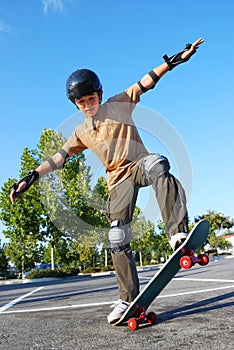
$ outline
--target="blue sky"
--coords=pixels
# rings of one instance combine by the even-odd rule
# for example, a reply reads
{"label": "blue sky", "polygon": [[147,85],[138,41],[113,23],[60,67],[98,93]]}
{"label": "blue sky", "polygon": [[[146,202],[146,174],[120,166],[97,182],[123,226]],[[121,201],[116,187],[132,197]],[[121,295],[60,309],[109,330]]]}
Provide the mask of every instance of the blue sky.
{"label": "blue sky", "polygon": [[[233,160],[234,100],[233,77],[234,79],[233,51],[234,27],[233,22],[234,4],[232,0],[195,1],[181,0],[179,2],[159,0],[112,1],[104,0],[97,1],[63,0],[14,0],[6,1],[0,0],[0,35],[1,57],[0,73],[1,119],[0,137],[1,149],[1,163],[0,186],[11,177],[18,178],[20,159],[24,147],[34,149],[44,128],[56,128],[76,112],[73,105],[67,100],[65,92],[65,83],[69,74],[79,68],[90,68],[97,72],[104,86],[104,100],[126,88],[163,61],[162,57],[165,53],[171,55],[184,48],[185,44],[202,37],[206,40],[189,62],[168,73],[159,83],[157,87],[143,96],[140,105],[157,112],[167,121],[180,137],[189,156],[193,175],[192,180],[192,194],[188,204],[190,218],[212,210],[234,217],[233,206],[234,189],[233,182],[234,164]],[[162,152],[155,139],[142,129],[142,135],[151,152]],[[171,158],[172,170],[177,175],[176,165]],[[144,190],[138,202],[144,206]],[[144,214],[151,215],[150,210]]]}

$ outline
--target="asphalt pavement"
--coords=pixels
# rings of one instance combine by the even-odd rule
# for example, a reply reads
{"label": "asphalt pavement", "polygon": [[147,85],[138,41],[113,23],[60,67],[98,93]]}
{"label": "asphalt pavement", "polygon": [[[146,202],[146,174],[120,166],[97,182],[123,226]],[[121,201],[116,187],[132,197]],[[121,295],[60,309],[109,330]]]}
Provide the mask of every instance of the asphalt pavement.
{"label": "asphalt pavement", "polygon": [[[195,350],[234,350],[234,276],[233,267],[234,261],[233,256],[225,259],[214,259],[206,266],[195,266],[188,270],[181,270],[156,299],[149,309],[157,313],[157,323],[153,325],[144,325],[135,331],[130,331],[126,325],[117,327],[112,326],[107,323],[107,316],[111,310],[110,305],[118,299],[118,291],[114,275],[94,276],[78,276],[73,278],[33,281],[29,283],[0,283],[0,350],[61,350],[85,350],[109,348],[115,350],[148,350],[155,349],[168,350],[172,349]],[[155,272],[156,267],[138,271],[142,288]]]}

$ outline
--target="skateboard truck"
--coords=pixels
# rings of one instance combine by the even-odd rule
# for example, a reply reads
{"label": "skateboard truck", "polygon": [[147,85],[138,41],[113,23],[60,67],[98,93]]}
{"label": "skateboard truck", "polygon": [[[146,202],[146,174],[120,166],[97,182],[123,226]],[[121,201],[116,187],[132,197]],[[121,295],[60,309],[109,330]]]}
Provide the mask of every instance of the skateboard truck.
{"label": "skateboard truck", "polygon": [[194,255],[194,251],[192,249],[184,250],[182,248],[183,255],[180,259],[180,264],[181,268],[188,269],[192,267],[193,265],[197,263],[202,266],[207,265],[209,262],[209,257],[205,254],[201,254],[197,256]]}
{"label": "skateboard truck", "polygon": [[128,323],[128,328],[133,331],[137,329],[138,329],[139,325],[140,324],[142,323],[155,324],[157,318],[155,313],[153,312],[146,313],[146,308],[144,307],[140,307],[137,311],[135,317],[129,318]]}

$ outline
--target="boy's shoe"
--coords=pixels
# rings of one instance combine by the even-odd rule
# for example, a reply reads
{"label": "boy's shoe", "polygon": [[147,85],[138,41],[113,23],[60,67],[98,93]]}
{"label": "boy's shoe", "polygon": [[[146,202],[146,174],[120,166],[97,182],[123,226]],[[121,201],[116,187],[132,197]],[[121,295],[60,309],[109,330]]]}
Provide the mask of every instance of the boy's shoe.
{"label": "boy's shoe", "polygon": [[109,315],[107,318],[109,324],[111,324],[117,322],[122,316],[130,305],[130,303],[120,299],[110,307],[114,307],[114,309]]}
{"label": "boy's shoe", "polygon": [[171,246],[173,250],[173,251],[177,250],[182,243],[186,240],[188,234],[186,233],[181,232],[176,234],[170,237],[172,238],[170,239],[169,243]]}

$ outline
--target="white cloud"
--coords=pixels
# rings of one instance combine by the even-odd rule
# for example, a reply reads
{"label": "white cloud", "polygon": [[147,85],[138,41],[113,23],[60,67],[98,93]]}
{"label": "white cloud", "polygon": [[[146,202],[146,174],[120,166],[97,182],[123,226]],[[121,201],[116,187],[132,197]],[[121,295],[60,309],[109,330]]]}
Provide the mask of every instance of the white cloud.
{"label": "white cloud", "polygon": [[47,13],[50,8],[56,10],[54,11],[63,12],[64,8],[63,0],[43,0],[43,9],[44,13]]}
{"label": "white cloud", "polygon": [[2,22],[0,22],[0,32],[9,33],[10,31],[10,27],[6,25]]}

